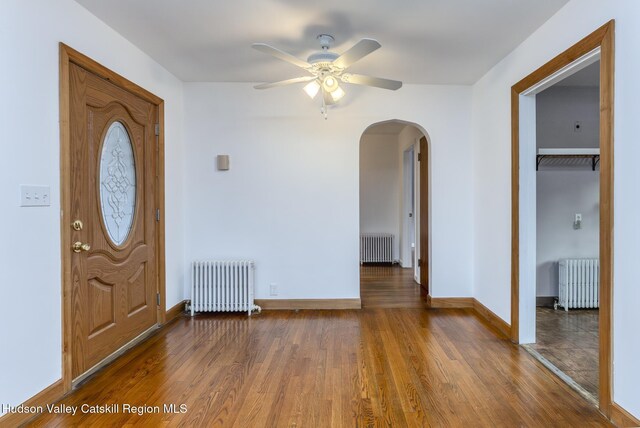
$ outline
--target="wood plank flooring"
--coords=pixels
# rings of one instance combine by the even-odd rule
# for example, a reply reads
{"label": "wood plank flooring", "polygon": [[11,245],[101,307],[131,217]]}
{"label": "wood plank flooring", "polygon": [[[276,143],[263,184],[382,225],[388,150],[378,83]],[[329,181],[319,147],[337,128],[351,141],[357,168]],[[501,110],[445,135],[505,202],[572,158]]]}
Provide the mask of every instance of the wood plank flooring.
{"label": "wood plank flooring", "polygon": [[599,317],[597,309],[582,309],[566,311],[550,308],[538,307],[536,313],[536,337],[537,343],[529,345],[596,398],[598,397],[599,360],[599,331],[598,327]]}
{"label": "wood plank flooring", "polygon": [[[30,425],[61,427],[73,426],[284,427],[367,427],[371,426],[496,427],[610,426],[598,411],[538,363],[532,356],[492,330],[469,309],[378,308],[364,297],[365,309],[337,311],[266,311],[250,318],[242,314],[215,314],[181,318],[101,371],[61,402],[72,406],[120,404],[120,412],[113,414],[44,415]],[[134,414],[121,411],[125,403],[132,405],[160,406],[160,413]],[[188,407],[186,413],[163,413],[162,405],[171,403]],[[391,274],[389,284],[397,281]]]}
{"label": "wood plank flooring", "polygon": [[401,268],[396,265],[363,265],[360,270],[361,276],[361,300],[363,308],[426,308],[425,302],[420,295],[420,287],[414,280],[413,269],[409,269]]}

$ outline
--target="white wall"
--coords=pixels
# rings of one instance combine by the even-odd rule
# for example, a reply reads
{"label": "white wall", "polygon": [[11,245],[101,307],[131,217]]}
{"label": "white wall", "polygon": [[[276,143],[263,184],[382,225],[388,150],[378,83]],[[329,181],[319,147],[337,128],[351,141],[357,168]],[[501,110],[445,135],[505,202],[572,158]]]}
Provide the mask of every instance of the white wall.
{"label": "white wall", "polygon": [[359,179],[360,187],[360,233],[388,233],[394,235],[393,248],[393,260],[399,260],[399,236],[401,219],[399,207],[402,199],[402,165],[399,160],[398,143],[398,136],[369,133],[365,133],[362,137],[360,145],[360,175]]}
{"label": "white wall", "polygon": [[[0,324],[3,328],[0,358],[0,403],[17,405],[61,378],[61,297],[59,133],[58,88],[59,83],[58,42],[62,41],[163,98],[166,104],[166,189],[167,303],[170,307],[182,299],[184,223],[182,191],[183,164],[182,147],[182,84],[172,75],[72,0],[49,1],[45,0],[3,0],[0,6],[0,47],[4,60],[0,73],[0,126],[2,133],[3,154],[0,158],[0,198],[3,202],[0,218],[3,229],[0,251]],[[50,185],[52,206],[39,208],[19,208],[19,188],[20,184]]]}
{"label": "white wall", "polygon": [[640,368],[637,364],[637,357],[640,353],[640,343],[637,339],[637,327],[640,323],[640,312],[636,309],[640,301],[640,289],[637,285],[637,261],[640,257],[640,224],[637,220],[637,213],[640,209],[640,168],[636,167],[640,154],[636,129],[637,119],[640,115],[640,82],[637,78],[640,73],[640,58],[637,54],[637,47],[640,43],[640,2],[617,0],[605,2],[594,0],[572,0],[514,51],[489,71],[473,88],[473,117],[472,122],[473,148],[474,238],[475,257],[474,296],[506,321],[510,321],[511,196],[510,179],[511,152],[510,143],[510,86],[611,19],[616,18],[615,62],[615,125],[614,278],[614,398],[616,402],[640,418],[640,402],[637,398],[637,387],[640,383]]}
{"label": "white wall", "polygon": [[[189,215],[187,261],[220,257],[244,257],[256,259],[257,298],[359,298],[359,150],[362,133],[370,124],[393,119],[400,119],[419,124],[428,132],[431,141],[433,188],[432,192],[433,254],[432,288],[434,296],[468,296],[471,292],[471,205],[470,91],[469,87],[406,85],[397,92],[348,86],[344,105],[330,111],[328,120],[322,120],[317,102],[313,102],[296,86],[256,92],[250,84],[216,83],[185,83],[185,128],[187,132],[187,211]],[[231,171],[215,171],[214,162],[216,154],[231,154]],[[278,296],[269,296],[270,283],[278,284]]]}
{"label": "white wall", "polygon": [[[572,87],[554,86],[536,95],[536,139],[538,148],[599,148],[599,87]],[[581,122],[581,132],[574,132],[574,124],[577,120]]]}
{"label": "white wall", "polygon": [[[537,296],[558,296],[558,260],[564,258],[597,258],[599,250],[599,171],[585,170],[549,170],[541,169],[537,174],[537,249]],[[582,214],[582,228],[573,229],[573,221],[576,213]]]}

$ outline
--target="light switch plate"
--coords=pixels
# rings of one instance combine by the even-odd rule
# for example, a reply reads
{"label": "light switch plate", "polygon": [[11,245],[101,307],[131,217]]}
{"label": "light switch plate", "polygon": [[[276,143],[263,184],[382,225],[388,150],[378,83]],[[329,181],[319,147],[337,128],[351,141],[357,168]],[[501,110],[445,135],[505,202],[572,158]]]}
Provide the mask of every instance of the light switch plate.
{"label": "light switch plate", "polygon": [[21,202],[21,206],[25,207],[34,206],[50,206],[50,186],[44,186],[20,185]]}

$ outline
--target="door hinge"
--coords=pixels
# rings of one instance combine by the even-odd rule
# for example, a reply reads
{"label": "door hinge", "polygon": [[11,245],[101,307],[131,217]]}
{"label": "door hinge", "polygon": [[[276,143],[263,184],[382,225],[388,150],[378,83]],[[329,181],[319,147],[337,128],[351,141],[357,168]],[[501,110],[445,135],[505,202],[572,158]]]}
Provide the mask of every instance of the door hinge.
{"label": "door hinge", "polygon": [[418,153],[418,161],[421,161],[422,160],[422,156],[421,153]]}
{"label": "door hinge", "polygon": [[157,305],[160,306],[160,293],[157,293],[156,295],[157,299],[156,298],[157,302]]}
{"label": "door hinge", "polygon": [[422,260],[420,257],[418,260],[418,267],[422,267]]}
{"label": "door hinge", "polygon": [[160,128],[159,124],[155,124],[155,135],[158,136],[160,135]]}
{"label": "door hinge", "polygon": [[156,209],[156,221],[159,222],[160,220],[160,209],[158,209],[160,208]]}

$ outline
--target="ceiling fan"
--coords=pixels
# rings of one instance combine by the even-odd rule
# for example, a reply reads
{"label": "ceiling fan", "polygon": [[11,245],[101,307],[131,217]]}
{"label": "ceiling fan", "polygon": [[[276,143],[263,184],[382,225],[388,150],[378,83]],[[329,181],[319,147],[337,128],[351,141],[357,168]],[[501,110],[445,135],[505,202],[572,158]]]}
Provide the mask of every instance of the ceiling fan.
{"label": "ceiling fan", "polygon": [[256,43],[251,46],[259,51],[269,54],[306,70],[310,75],[285,80],[271,83],[266,83],[254,86],[257,89],[265,89],[299,83],[310,82],[304,86],[304,90],[313,100],[320,91],[322,95],[322,106],[321,111],[326,118],[327,106],[337,103],[345,94],[344,90],[340,87],[340,82],[369,86],[392,90],[397,90],[402,86],[402,82],[398,81],[345,72],[352,64],[381,47],[380,43],[375,40],[366,38],[361,40],[341,55],[328,50],[334,40],[333,36],[326,34],[322,34],[317,37],[322,50],[312,54],[304,61],[292,55],[264,43]]}

